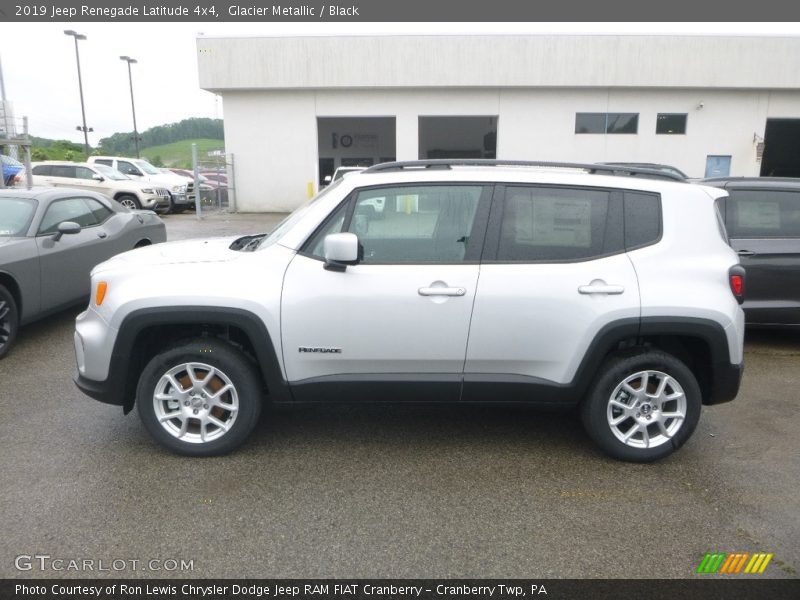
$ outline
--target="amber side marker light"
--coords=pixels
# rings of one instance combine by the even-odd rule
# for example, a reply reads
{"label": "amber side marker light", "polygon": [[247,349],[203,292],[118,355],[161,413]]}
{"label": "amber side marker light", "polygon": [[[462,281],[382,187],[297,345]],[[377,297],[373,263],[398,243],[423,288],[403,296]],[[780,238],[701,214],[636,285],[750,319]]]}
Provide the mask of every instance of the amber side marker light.
{"label": "amber side marker light", "polygon": [[103,302],[107,291],[107,282],[103,281],[100,281],[97,286],[95,297],[95,302],[96,306],[100,306]]}

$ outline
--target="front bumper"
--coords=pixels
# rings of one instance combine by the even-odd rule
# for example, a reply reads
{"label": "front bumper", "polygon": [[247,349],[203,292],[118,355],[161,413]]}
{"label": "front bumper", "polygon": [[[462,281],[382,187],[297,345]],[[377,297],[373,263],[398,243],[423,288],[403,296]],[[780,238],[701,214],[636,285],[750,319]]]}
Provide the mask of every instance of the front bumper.
{"label": "front bumper", "polygon": [[126,403],[122,391],[121,386],[109,383],[109,380],[99,381],[92,380],[85,377],[76,371],[73,376],[73,380],[77,387],[86,395],[94,399],[107,404],[122,406]]}
{"label": "front bumper", "polygon": [[185,206],[191,204],[189,197],[184,193],[177,193],[171,192],[172,204],[178,206]]}

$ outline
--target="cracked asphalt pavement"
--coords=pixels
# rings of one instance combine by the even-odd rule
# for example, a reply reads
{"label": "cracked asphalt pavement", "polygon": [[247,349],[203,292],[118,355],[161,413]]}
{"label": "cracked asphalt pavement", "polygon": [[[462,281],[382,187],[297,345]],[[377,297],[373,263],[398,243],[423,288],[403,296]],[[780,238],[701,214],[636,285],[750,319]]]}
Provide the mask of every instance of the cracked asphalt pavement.
{"label": "cracked asphalt pavement", "polygon": [[[797,577],[800,566],[800,410],[800,331],[748,331],[745,376],[739,397],[732,403],[705,409],[693,438],[678,452],[656,464],[638,465],[613,461],[599,452],[583,432],[575,415],[544,413],[525,408],[461,406],[311,406],[266,410],[253,439],[240,451],[222,458],[190,459],[166,453],[148,437],[137,416],[82,396],[70,380],[75,365],[71,334],[78,307],[25,327],[12,354],[0,363],[0,440],[0,511],[4,521],[0,538],[0,577],[373,577],[692,577],[705,552],[772,551],[774,559],[762,577]],[[271,230],[282,215],[216,215],[197,221],[193,215],[165,216],[170,239]],[[15,557],[37,554],[63,559],[140,561],[112,572],[17,570]],[[150,559],[190,561],[191,571],[147,569]]]}

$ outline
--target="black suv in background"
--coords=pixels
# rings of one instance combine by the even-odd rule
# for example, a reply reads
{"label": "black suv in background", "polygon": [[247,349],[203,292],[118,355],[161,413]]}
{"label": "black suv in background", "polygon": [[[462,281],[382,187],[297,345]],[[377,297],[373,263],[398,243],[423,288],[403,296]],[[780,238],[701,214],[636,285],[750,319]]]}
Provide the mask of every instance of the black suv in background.
{"label": "black suv in background", "polygon": [[732,247],[737,251],[747,274],[744,307],[747,325],[764,326],[800,326],[800,178],[753,178],[727,177],[704,179],[700,183],[725,189],[729,194],[728,198],[721,199],[720,206]]}

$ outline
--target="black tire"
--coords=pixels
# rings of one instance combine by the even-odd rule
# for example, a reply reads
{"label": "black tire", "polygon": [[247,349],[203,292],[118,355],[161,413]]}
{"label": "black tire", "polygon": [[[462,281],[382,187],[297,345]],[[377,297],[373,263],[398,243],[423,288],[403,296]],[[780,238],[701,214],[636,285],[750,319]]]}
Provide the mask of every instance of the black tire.
{"label": "black tire", "polygon": [[[136,404],[139,415],[146,429],[160,444],[176,453],[189,456],[215,456],[229,453],[243,444],[252,432],[258,422],[263,400],[260,378],[252,362],[238,350],[219,340],[208,338],[199,338],[162,352],[151,360],[144,369],[138,383]],[[211,376],[212,382],[222,388],[227,380],[233,387],[239,404],[233,420],[229,421],[235,411],[225,411],[213,405],[215,401],[201,398],[199,392],[187,392],[193,396],[179,400],[154,400],[159,385],[167,385],[163,393],[174,398],[182,393],[169,384],[163,384],[162,378],[171,370],[180,368],[187,363],[199,363],[215,368],[218,374]],[[211,416],[230,424],[229,428],[213,440],[200,441],[201,419]],[[184,388],[190,383],[189,371],[179,371],[172,377]],[[182,414],[161,424],[157,411],[161,414]],[[226,404],[234,404],[232,391],[221,394]],[[182,439],[176,437],[185,420],[188,425]],[[208,376],[210,372],[196,369],[195,376],[201,375]],[[219,430],[213,430],[210,435],[215,435]]]}
{"label": "black tire", "polygon": [[141,209],[141,204],[139,200],[136,196],[129,194],[122,194],[116,198],[117,202],[122,205],[130,209]]}
{"label": "black tire", "polygon": [[[615,458],[632,462],[651,462],[667,456],[682,446],[690,437],[697,425],[702,405],[700,388],[694,375],[686,365],[672,355],[659,351],[643,351],[637,354],[610,358],[600,369],[589,394],[581,405],[581,417],[587,433],[603,451]],[[654,401],[643,394],[641,399],[618,387],[627,379],[646,371],[654,372],[647,378],[633,379],[631,389],[653,392],[664,378],[657,373],[669,376],[664,385],[664,392],[676,398]],[[661,417],[662,413],[676,415],[679,411],[685,415],[683,419]],[[632,431],[634,432],[627,443],[620,439]],[[659,420],[670,435],[664,435],[659,426]],[[682,389],[683,410],[680,409],[681,396],[675,394]],[[630,406],[623,408],[618,401],[612,404],[612,398]]]}
{"label": "black tire", "polygon": [[0,359],[4,358],[9,352],[16,338],[19,325],[19,318],[17,305],[11,293],[2,285],[0,285]]}

